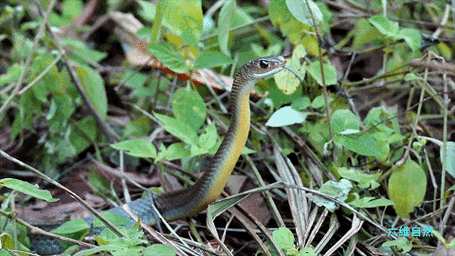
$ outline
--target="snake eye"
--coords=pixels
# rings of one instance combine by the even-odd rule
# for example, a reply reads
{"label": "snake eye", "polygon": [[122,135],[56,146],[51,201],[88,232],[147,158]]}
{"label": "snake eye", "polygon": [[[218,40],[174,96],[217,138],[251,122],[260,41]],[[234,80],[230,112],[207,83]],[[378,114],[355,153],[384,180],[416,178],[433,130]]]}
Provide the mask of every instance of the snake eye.
{"label": "snake eye", "polygon": [[265,60],[260,60],[260,67],[264,69],[269,67],[269,62]]}

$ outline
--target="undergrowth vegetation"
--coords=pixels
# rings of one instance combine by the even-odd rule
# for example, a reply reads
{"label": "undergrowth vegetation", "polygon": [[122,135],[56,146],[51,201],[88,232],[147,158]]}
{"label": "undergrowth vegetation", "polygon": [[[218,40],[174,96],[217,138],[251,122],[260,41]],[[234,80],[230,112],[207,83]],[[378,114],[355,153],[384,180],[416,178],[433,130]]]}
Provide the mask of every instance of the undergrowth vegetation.
{"label": "undergrowth vegetation", "polygon": [[77,209],[91,215],[82,205],[70,206],[72,200],[56,199],[65,191],[106,209],[146,194],[143,187],[157,193],[193,184],[199,173],[218,149],[229,125],[228,98],[233,76],[241,64],[259,57],[285,55],[287,65],[300,76],[301,81],[285,70],[257,84],[251,98],[251,129],[248,141],[226,190],[231,196],[210,205],[206,212],[167,227],[161,233],[124,226],[111,216],[105,216],[129,238],[119,236],[108,228],[95,238],[99,246],[92,248],[66,243],[67,253],[85,256],[107,251],[114,255],[338,255],[451,255],[455,252],[454,191],[455,165],[455,110],[454,99],[455,5],[453,1],[306,0],[214,1],[182,0],[143,1],[51,0],[29,1],[8,0],[0,4],[0,155],[0,231],[0,255],[24,255],[31,247],[25,226],[42,235],[45,231],[33,229],[33,224],[50,220],[64,221],[74,219],[55,230],[54,234],[80,240],[88,235],[90,227],[77,216],[65,216]]}

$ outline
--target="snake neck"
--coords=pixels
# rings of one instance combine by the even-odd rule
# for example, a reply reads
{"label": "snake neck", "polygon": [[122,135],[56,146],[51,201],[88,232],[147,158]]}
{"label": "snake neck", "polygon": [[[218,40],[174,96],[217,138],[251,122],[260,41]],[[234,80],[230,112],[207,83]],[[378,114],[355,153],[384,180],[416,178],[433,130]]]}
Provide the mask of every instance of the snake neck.
{"label": "snake neck", "polygon": [[256,82],[252,79],[242,79],[250,82],[240,83],[236,79],[234,82],[230,99],[230,125],[223,141],[208,167],[204,169],[201,178],[193,185],[184,189],[162,194],[156,197],[155,200],[158,209],[163,217],[167,220],[172,220],[193,215],[202,210],[209,204],[217,199],[223,190],[247,141],[250,127],[250,115],[249,98],[250,92]]}

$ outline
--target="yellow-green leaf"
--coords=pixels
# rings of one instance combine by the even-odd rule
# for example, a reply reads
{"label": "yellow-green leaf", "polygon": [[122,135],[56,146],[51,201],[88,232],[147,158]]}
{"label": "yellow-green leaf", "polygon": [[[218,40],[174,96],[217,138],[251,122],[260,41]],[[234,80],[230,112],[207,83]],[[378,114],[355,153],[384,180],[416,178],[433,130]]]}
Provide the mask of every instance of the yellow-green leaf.
{"label": "yellow-green leaf", "polygon": [[395,204],[394,208],[398,215],[403,218],[409,218],[409,213],[413,211],[415,206],[421,203],[425,196],[427,181],[425,173],[421,167],[417,163],[410,159],[409,159],[402,165],[397,167],[393,172],[389,179],[388,192],[390,198]]}

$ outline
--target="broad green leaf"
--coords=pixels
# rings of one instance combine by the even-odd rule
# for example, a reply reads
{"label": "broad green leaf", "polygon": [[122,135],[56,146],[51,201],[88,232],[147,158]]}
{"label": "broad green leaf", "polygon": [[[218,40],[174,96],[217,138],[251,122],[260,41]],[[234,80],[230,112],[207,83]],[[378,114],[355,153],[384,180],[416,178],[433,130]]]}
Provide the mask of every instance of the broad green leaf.
{"label": "broad green leaf", "polygon": [[62,46],[65,46],[65,49],[71,49],[70,53],[70,59],[76,61],[81,64],[85,64],[89,62],[94,62],[96,63],[102,60],[106,57],[107,57],[107,53],[91,49],[86,46],[86,44],[78,40],[71,38],[64,38],[61,40]]}
{"label": "broad green leaf", "polygon": [[[274,75],[275,82],[278,88],[284,93],[288,95],[294,93],[299,86],[300,82],[296,76],[290,72],[285,70]],[[301,59],[305,58],[307,54],[305,48],[299,44],[295,48],[293,52],[291,60],[286,60],[286,65],[292,69],[299,74],[302,79],[305,75],[305,71],[304,66],[300,64]]]}
{"label": "broad green leaf", "polygon": [[150,158],[155,158],[157,153],[156,150],[155,146],[150,142],[144,139],[135,139],[131,140],[128,140],[120,142],[113,144],[110,146],[118,150],[122,150],[126,153],[133,156],[137,157]]}
{"label": "broad green leaf", "polygon": [[190,157],[194,157],[195,156],[207,154],[209,151],[208,149],[198,146],[200,145],[193,144],[191,145],[190,146]]}
{"label": "broad green leaf", "polygon": [[202,54],[197,57],[193,69],[196,70],[204,68],[211,68],[226,65],[232,64],[233,60],[228,56],[221,52],[217,51],[210,51]]}
{"label": "broad green leaf", "polygon": [[123,138],[136,137],[140,137],[149,135],[151,125],[151,121],[148,117],[144,116],[143,116],[136,119],[130,121],[125,127],[123,133]]}
{"label": "broad green leaf", "polygon": [[164,124],[164,127],[166,131],[182,140],[184,142],[191,145],[198,145],[198,137],[195,131],[187,124],[175,118],[163,115],[156,113],[154,113],[154,115],[158,120]]}
{"label": "broad green leaf", "polygon": [[96,122],[93,117],[88,117],[74,123],[70,125],[71,129],[71,133],[69,136],[71,143],[76,150],[76,154],[80,153],[89,147],[95,140],[99,130],[98,129]]}
{"label": "broad green leaf", "polygon": [[307,116],[307,114],[299,111],[294,110],[291,106],[286,106],[282,108],[273,113],[269,120],[267,121],[266,126],[275,127],[280,127],[304,122]]}
{"label": "broad green leaf", "polygon": [[74,220],[68,221],[64,223],[60,226],[52,231],[52,233],[67,236],[65,235],[72,234],[78,232],[88,232],[90,229],[90,227],[85,220],[81,219],[76,219]]}
{"label": "broad green leaf", "polygon": [[206,106],[201,96],[197,92],[187,88],[183,88],[176,89],[172,102],[172,109],[177,119],[183,122],[189,126],[195,131],[197,131],[205,121],[206,113]]}
{"label": "broad green leaf", "polygon": [[87,95],[89,99],[103,119],[105,119],[107,115],[107,98],[105,88],[104,81],[100,74],[87,66],[79,66],[75,68],[75,69],[79,77],[79,79],[84,88]]}
{"label": "broad green leaf", "polygon": [[202,22],[203,18],[202,11],[202,5],[200,0],[185,0],[175,1],[171,0],[169,1],[165,1],[165,10],[164,17],[168,24],[173,27],[177,37],[178,36],[181,37],[184,41],[196,49],[199,42],[202,31]]}
{"label": "broad green leaf", "polygon": [[357,118],[350,110],[346,109],[340,109],[335,111],[332,115],[332,123],[331,121],[333,132],[337,134],[349,129],[355,130],[359,130],[359,122]]}
{"label": "broad green leaf", "polygon": [[[337,73],[335,67],[331,65],[327,64],[323,64],[325,83],[327,85],[332,85],[337,84]],[[319,61],[315,61],[308,67],[308,71],[318,84],[322,86],[323,84],[321,69],[320,63]]]}
{"label": "broad green leaf", "polygon": [[178,142],[170,145],[165,149],[167,150],[161,150],[160,155],[165,159],[169,161],[190,157],[190,152],[187,148],[186,144],[182,142]]}
{"label": "broad green leaf", "polygon": [[6,84],[11,83],[19,79],[20,76],[23,71],[23,67],[17,63],[15,63],[9,67],[7,73],[5,74],[1,74],[0,77],[0,86],[2,86]]}
{"label": "broad green leaf", "polygon": [[62,2],[61,11],[61,15],[58,14],[54,12],[51,13],[49,20],[52,26],[60,27],[61,26],[70,25],[73,19],[77,18],[80,14],[81,13],[84,6],[83,1],[81,0],[66,0]]}
{"label": "broad green leaf", "polygon": [[296,110],[302,110],[306,109],[311,106],[311,101],[308,96],[305,96],[298,98],[291,103],[291,107]]}
{"label": "broad green leaf", "polygon": [[39,189],[38,186],[35,186],[27,182],[11,178],[0,179],[0,187],[6,187],[36,198],[47,201],[48,202],[54,202],[58,201],[58,199],[52,198],[52,196],[49,191]]}
{"label": "broad green leaf", "polygon": [[313,248],[309,247],[305,247],[300,250],[296,256],[317,256],[317,255]]}
{"label": "broad green leaf", "polygon": [[418,80],[425,80],[416,74],[414,73],[409,73],[405,75],[404,79],[405,81]]}
{"label": "broad green leaf", "polygon": [[396,240],[390,241],[388,241],[382,244],[382,246],[387,247],[395,246],[401,249],[402,249],[404,254],[412,250],[412,245],[408,239],[404,237],[400,237]]}
{"label": "broad green leaf", "polygon": [[[125,218],[117,214],[109,212],[101,212],[100,214],[106,219],[113,224],[117,226],[121,226],[130,223]],[[103,227],[106,225],[100,219],[96,218],[95,218],[93,222],[93,226],[96,227]],[[122,229],[127,228],[127,229],[132,227],[118,227]],[[113,235],[116,237],[117,237],[115,234]]]}
{"label": "broad green leaf", "polygon": [[[174,49],[170,43],[166,42],[160,42],[153,45],[149,45],[147,49],[157,58],[168,68],[177,73],[185,73],[189,71],[189,67],[186,62],[186,59],[182,51]],[[173,2],[175,1],[170,1]]]}
{"label": "broad green leaf", "polygon": [[[309,0],[286,0],[286,4],[289,10],[294,17],[295,18],[302,23],[310,27],[318,26],[323,20],[323,16],[317,5],[313,1]],[[311,14],[312,12],[314,19],[314,23]]]}
{"label": "broad green leaf", "polygon": [[154,244],[150,246],[145,248],[142,252],[142,255],[150,255],[169,256],[175,256],[176,254],[176,250],[173,248],[167,245],[161,244]]}
{"label": "broad green leaf", "polygon": [[369,189],[367,188],[374,189],[378,187],[379,187],[379,183],[377,181],[381,174],[380,172],[374,173],[368,174],[370,173],[364,173],[362,170],[354,168],[349,168],[343,167],[338,170],[338,172],[341,176],[341,177],[345,178],[349,180],[355,181],[359,183],[359,187],[363,189]]}
{"label": "broad green leaf", "polygon": [[259,57],[262,56],[276,56],[281,54],[283,46],[279,43],[271,45],[266,49],[261,45],[256,43],[252,43],[251,45],[251,49],[254,53],[255,55]]}
{"label": "broad green leaf", "polygon": [[[325,100],[323,96],[321,95],[322,96],[317,96],[313,101],[311,104],[311,107],[315,109],[323,108],[325,105]],[[334,100],[333,98],[329,97],[328,100],[329,104]]]}
{"label": "broad green leaf", "polygon": [[295,250],[295,243],[294,245],[295,239],[293,234],[288,228],[284,227],[280,227],[280,228],[274,231],[273,230],[272,236],[273,240],[280,249],[283,249],[290,253],[290,251]]}
{"label": "broad green leaf", "polygon": [[369,21],[380,33],[384,35],[389,37],[396,36],[398,33],[399,27],[397,22],[392,22],[388,20],[385,16],[381,15],[375,15],[370,18]]}
{"label": "broad green leaf", "polygon": [[394,205],[394,202],[390,200],[385,198],[381,198],[377,199],[374,197],[362,197],[364,198],[357,199],[350,202],[348,204],[353,207],[360,208],[372,208],[386,206]]}
{"label": "broad green leaf", "polygon": [[[332,196],[342,201],[346,200],[351,189],[353,185],[350,181],[342,178],[339,182],[331,181],[326,182],[319,190],[319,192]],[[319,196],[315,195],[309,195],[308,197],[312,202],[321,207],[322,206],[326,208],[331,212],[334,212],[338,206],[334,202]]]}
{"label": "broad green leaf", "polygon": [[199,140],[199,146],[209,151],[216,145],[217,140],[217,136],[218,136],[216,128],[215,123],[211,123],[210,125],[206,127],[204,133],[200,135]]}
{"label": "broad green leaf", "polygon": [[352,32],[354,38],[352,46],[353,44],[353,49],[358,49],[365,45],[370,43],[374,40],[378,38],[382,38],[382,36],[379,31],[372,26],[366,19],[360,19],[356,22],[354,30],[351,30],[351,34]]}
{"label": "broad green leaf", "polygon": [[[0,242],[2,245],[2,249],[4,250],[0,250],[0,256],[13,256],[13,254],[11,254],[7,251],[10,250],[15,250],[19,249],[15,246],[15,243],[12,237],[9,233],[5,232],[2,232],[2,234],[0,237]],[[22,255],[18,253],[14,255]],[[26,255],[25,253],[24,255]]]}
{"label": "broad green leaf", "polygon": [[349,150],[361,155],[368,156],[377,157],[381,159],[386,158],[389,151],[388,148],[388,143],[383,141],[378,141],[370,134],[352,134],[350,135],[337,136],[334,140],[337,143],[341,144]]}
{"label": "broad green leaf", "polygon": [[304,38],[304,33],[310,29],[309,26],[305,25],[294,17],[291,13],[287,6],[286,0],[271,0],[268,7],[269,16],[274,26],[279,26],[284,36],[288,36],[293,44],[297,44],[301,43],[303,36]]}
{"label": "broad green leaf", "polygon": [[388,190],[389,197],[395,204],[394,208],[398,215],[403,218],[409,218],[409,213],[413,211],[415,207],[421,203],[425,196],[427,180],[425,173],[421,167],[415,162],[409,158],[403,165],[399,166],[394,170],[389,179]]}
{"label": "broad green leaf", "polygon": [[420,32],[418,30],[410,28],[404,28],[399,31],[398,37],[404,39],[405,41],[411,49],[413,51],[417,51],[420,49],[422,41],[422,37]]}
{"label": "broad green leaf", "polygon": [[236,1],[234,0],[229,0],[225,1],[221,9],[218,19],[218,38],[219,46],[222,52],[227,55],[230,55],[230,52],[228,48],[229,35],[230,33],[229,31],[231,27],[236,10]]}
{"label": "broad green leaf", "polygon": [[76,150],[72,144],[70,138],[71,133],[71,129],[72,128],[68,127],[65,132],[61,139],[56,143],[54,148],[51,150],[48,149],[48,154],[56,154],[57,156],[57,160],[55,160],[59,163],[61,163],[70,158],[76,155],[77,151]]}

